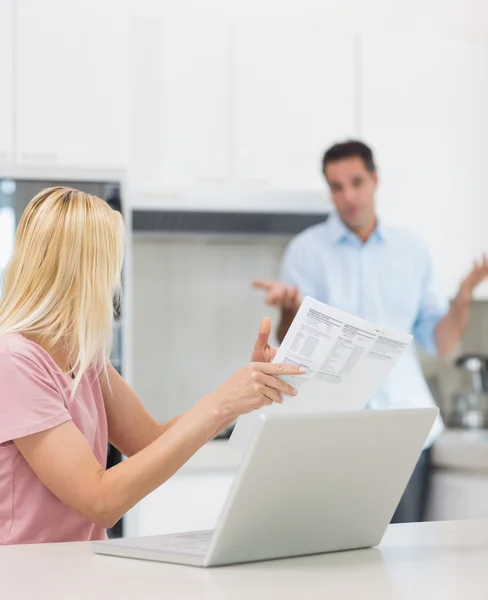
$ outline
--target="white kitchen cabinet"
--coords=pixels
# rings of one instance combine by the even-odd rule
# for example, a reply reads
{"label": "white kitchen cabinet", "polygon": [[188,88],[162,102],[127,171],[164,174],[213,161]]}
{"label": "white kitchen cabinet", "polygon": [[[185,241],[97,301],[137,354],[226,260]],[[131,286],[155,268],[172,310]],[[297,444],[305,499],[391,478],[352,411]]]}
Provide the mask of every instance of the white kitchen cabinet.
{"label": "white kitchen cabinet", "polygon": [[127,163],[128,140],[128,19],[126,0],[86,0],[82,2],[66,2],[62,0],[17,0],[16,92],[17,104],[17,161],[21,165],[76,167],[86,169],[102,169],[123,168]]}
{"label": "white kitchen cabinet", "polygon": [[131,58],[131,140],[130,177],[138,183],[143,182],[146,188],[153,186],[157,193],[174,194],[186,189],[217,186],[227,183],[229,175],[229,32],[227,27],[204,22],[176,21],[134,16],[132,20],[130,52]]}
{"label": "white kitchen cabinet", "polygon": [[427,516],[429,520],[478,519],[488,519],[488,433],[484,430],[476,430],[448,429],[436,441],[432,449],[431,461],[433,469],[429,492],[429,500],[427,508]]}
{"label": "white kitchen cabinet", "polygon": [[488,473],[471,473],[466,471],[444,470],[437,470],[433,472],[430,488],[430,494],[427,515],[428,520],[436,520],[488,519]]}
{"label": "white kitchen cabinet", "polygon": [[13,73],[13,32],[14,28],[13,15],[13,8],[14,0],[0,0],[0,70],[2,83],[0,87],[0,165],[10,163],[13,157],[13,84],[14,80]]}
{"label": "white kitchen cabinet", "polygon": [[239,27],[235,32],[233,47],[232,101],[233,129],[232,136],[234,141],[233,160],[236,179],[276,189],[322,190],[325,196],[325,185],[321,170],[322,155],[327,147],[356,133],[356,77],[357,73],[355,36],[351,33],[332,32],[325,27],[280,24]]}
{"label": "white kitchen cabinet", "polygon": [[[488,208],[486,184],[486,141],[488,137],[488,74],[488,42],[481,40],[446,39],[431,36],[383,35],[365,35],[362,42],[361,135],[376,151],[380,179],[379,198],[379,213],[385,221],[418,230],[428,242],[442,286],[447,294],[454,296],[463,275],[471,268],[472,260],[488,247]],[[488,285],[477,290],[477,298],[488,298]]]}

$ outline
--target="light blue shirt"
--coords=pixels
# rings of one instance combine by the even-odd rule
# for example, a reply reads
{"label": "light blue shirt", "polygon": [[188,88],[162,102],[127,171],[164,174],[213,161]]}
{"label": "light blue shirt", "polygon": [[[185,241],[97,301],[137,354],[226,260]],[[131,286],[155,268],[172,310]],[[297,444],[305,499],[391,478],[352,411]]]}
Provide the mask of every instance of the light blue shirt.
{"label": "light blue shirt", "polygon": [[[334,211],[326,221],[305,230],[292,240],[286,250],[281,271],[281,280],[285,283],[299,288],[302,297],[307,295],[372,322],[404,332],[412,333],[423,348],[432,353],[436,351],[434,333],[436,326],[448,309],[448,301],[441,293],[436,282],[432,262],[426,245],[419,236],[408,230],[379,224],[365,244],[344,225]],[[411,344],[381,387],[369,402],[368,408],[406,408],[431,406],[435,404],[422,373],[414,344]],[[429,437],[428,446],[439,435],[444,427],[439,417]]]}

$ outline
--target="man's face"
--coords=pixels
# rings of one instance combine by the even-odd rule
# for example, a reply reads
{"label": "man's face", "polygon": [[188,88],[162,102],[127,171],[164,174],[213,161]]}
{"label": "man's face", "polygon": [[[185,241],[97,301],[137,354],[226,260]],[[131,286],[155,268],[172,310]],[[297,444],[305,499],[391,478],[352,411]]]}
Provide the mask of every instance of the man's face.
{"label": "man's face", "polygon": [[354,231],[364,227],[368,227],[374,222],[375,216],[374,197],[378,180],[376,172],[368,172],[363,161],[360,157],[351,157],[342,160],[329,163],[326,167],[324,174],[330,188],[332,200],[340,217],[347,226]]}

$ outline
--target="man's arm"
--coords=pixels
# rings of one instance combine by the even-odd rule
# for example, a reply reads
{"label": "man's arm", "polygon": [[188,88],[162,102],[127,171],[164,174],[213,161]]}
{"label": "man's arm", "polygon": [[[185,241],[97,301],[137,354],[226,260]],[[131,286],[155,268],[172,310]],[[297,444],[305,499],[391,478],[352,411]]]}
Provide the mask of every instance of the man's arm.
{"label": "man's arm", "polygon": [[482,281],[488,277],[488,261],[485,255],[479,263],[475,261],[473,269],[462,282],[458,292],[451,304],[448,312],[439,322],[436,327],[434,336],[439,356],[447,356],[451,354],[461,339],[465,332],[469,323],[473,291]]}
{"label": "man's arm", "polygon": [[281,309],[281,320],[278,329],[277,335],[279,343],[281,344],[300,306],[301,302],[298,286],[292,287],[285,284],[279,281],[265,281],[260,280],[252,282],[255,288],[266,290],[266,303]]}
{"label": "man's arm", "polygon": [[298,311],[298,308],[283,308],[281,312],[281,319],[278,328],[277,336],[280,344],[282,343],[290,326]]}
{"label": "man's arm", "polygon": [[467,304],[460,302],[457,297],[451,304],[449,311],[439,322],[435,330],[435,339],[438,355],[442,357],[448,356],[452,353],[464,334],[468,325],[470,316],[470,301]]}
{"label": "man's arm", "polygon": [[318,251],[313,239],[302,234],[292,240],[286,249],[280,270],[279,280],[271,281],[254,281],[253,286],[266,292],[265,302],[281,310],[281,318],[277,333],[277,337],[280,344],[283,340],[305,296],[309,296],[319,299],[324,299],[321,291],[320,280],[317,276],[316,261]]}

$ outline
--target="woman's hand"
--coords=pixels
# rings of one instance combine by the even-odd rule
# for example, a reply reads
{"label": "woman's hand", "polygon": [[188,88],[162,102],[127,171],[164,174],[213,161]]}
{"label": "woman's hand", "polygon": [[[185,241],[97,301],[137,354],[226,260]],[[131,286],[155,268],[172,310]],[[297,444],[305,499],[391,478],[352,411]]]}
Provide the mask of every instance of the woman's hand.
{"label": "woman's hand", "polygon": [[278,349],[269,345],[269,339],[271,332],[271,320],[267,317],[263,319],[263,320],[260,326],[257,339],[252,354],[251,362],[264,362],[268,363],[272,362]]}
{"label": "woman's hand", "polygon": [[271,331],[271,322],[269,318],[265,318],[261,324],[252,355],[252,362],[238,372],[214,392],[200,401],[194,408],[198,409],[211,410],[217,418],[219,425],[219,431],[233,423],[237,417],[275,402],[282,403],[283,399],[281,394],[295,396],[297,392],[292,386],[281,380],[278,376],[283,375],[303,375],[307,372],[305,368],[295,365],[272,363],[278,349],[269,346],[269,338]]}
{"label": "woman's hand", "polygon": [[225,422],[232,421],[239,416],[273,403],[273,402],[282,403],[283,399],[281,394],[295,396],[297,392],[292,386],[279,379],[279,375],[302,375],[307,372],[304,368],[294,365],[274,363],[251,363],[239,371],[216,390],[201,401],[212,408]]}

